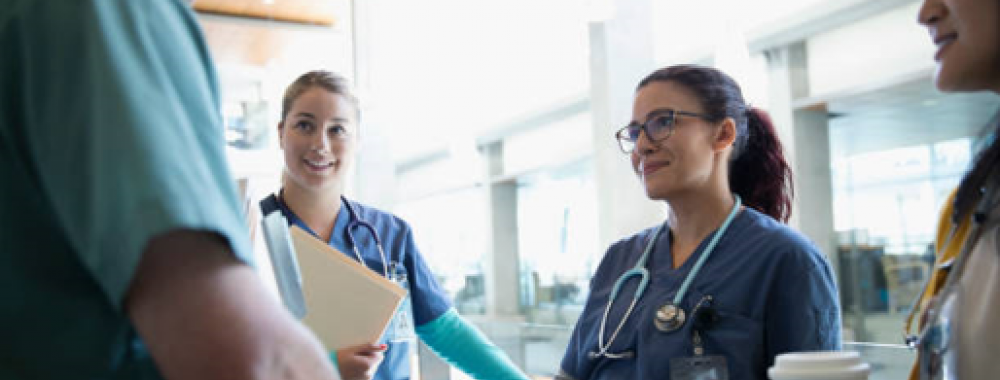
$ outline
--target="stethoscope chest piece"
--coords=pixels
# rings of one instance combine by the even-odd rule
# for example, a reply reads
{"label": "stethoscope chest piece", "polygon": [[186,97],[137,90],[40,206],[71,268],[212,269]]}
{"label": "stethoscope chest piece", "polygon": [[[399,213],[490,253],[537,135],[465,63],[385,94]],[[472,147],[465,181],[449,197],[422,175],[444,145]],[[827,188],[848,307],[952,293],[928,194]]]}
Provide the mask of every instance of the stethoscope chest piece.
{"label": "stethoscope chest piece", "polygon": [[663,332],[673,332],[680,328],[684,323],[686,319],[686,315],[683,309],[672,303],[668,303],[658,308],[654,317],[654,324],[657,329]]}

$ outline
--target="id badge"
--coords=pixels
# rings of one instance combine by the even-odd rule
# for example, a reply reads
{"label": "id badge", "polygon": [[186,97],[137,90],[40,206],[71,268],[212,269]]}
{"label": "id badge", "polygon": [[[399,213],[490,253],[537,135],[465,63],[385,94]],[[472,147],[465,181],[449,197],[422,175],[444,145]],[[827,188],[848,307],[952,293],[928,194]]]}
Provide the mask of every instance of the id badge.
{"label": "id badge", "polygon": [[670,380],[728,380],[728,368],[726,359],[722,356],[694,356],[690,357],[672,358],[670,362]]}
{"label": "id badge", "polygon": [[412,307],[407,278],[404,267],[397,265],[394,261],[390,279],[407,292],[407,295],[401,303],[390,323],[386,330],[384,341],[391,343],[402,343],[415,341],[416,337],[414,323],[412,315]]}

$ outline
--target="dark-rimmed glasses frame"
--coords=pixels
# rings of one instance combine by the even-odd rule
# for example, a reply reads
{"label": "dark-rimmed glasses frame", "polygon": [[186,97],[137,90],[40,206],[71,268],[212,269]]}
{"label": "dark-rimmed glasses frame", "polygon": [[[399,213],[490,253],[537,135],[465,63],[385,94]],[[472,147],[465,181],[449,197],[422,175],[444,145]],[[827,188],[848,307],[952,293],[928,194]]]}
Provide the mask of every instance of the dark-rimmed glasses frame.
{"label": "dark-rimmed glasses frame", "polygon": [[684,116],[697,117],[706,120],[711,120],[707,115],[691,112],[669,109],[665,109],[649,117],[645,123],[641,124],[633,122],[620,129],[614,134],[621,150],[625,153],[630,153],[635,149],[636,143],[641,136],[641,132],[645,132],[647,139],[654,143],[658,143],[666,140],[673,134],[676,127],[676,119],[678,115]]}

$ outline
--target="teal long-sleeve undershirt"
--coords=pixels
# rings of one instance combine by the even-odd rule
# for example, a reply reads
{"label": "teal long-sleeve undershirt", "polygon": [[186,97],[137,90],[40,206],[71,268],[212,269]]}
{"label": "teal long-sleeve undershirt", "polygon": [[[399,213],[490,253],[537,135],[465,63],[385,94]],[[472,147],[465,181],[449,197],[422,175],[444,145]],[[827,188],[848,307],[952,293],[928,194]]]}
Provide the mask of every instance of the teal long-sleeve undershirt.
{"label": "teal long-sleeve undershirt", "polygon": [[421,340],[439,356],[450,364],[478,380],[530,380],[508,357],[505,353],[492,343],[476,328],[458,314],[456,310],[452,308],[430,322],[416,327],[417,334]]}

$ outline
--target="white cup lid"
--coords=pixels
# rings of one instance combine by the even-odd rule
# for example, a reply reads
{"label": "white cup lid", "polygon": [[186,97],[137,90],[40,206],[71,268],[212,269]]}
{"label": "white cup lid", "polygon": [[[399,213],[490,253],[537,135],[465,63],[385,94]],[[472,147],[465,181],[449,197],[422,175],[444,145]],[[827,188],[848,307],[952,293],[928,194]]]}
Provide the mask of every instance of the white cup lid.
{"label": "white cup lid", "polygon": [[768,370],[769,377],[773,380],[853,380],[857,379],[862,380],[867,379],[870,371],[869,365],[861,361],[859,353],[854,351],[817,351],[815,352],[798,352],[781,354],[777,356],[774,366]]}

